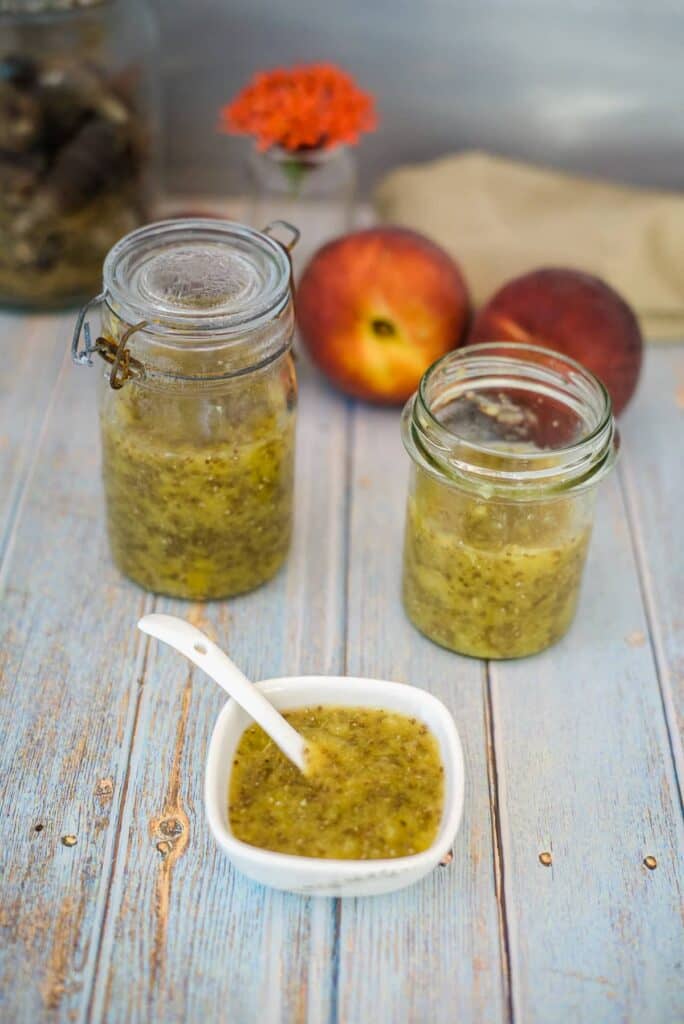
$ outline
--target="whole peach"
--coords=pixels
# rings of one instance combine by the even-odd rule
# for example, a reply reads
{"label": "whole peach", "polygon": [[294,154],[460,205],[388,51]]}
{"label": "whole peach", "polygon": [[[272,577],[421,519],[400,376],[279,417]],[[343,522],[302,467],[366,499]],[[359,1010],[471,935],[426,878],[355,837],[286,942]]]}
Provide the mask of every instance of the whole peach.
{"label": "whole peach", "polygon": [[616,415],[624,408],[635,390],[641,367],[643,342],[638,322],[631,308],[615,290],[598,277],[570,268],[544,268],[527,273],[512,280],[499,289],[475,317],[468,342],[505,340],[535,343],[561,352],[575,359],[601,379],[610,393]]}
{"label": "whole peach", "polygon": [[402,403],[412,394],[425,370],[441,355],[460,344],[469,315],[469,296],[459,267],[445,251],[425,237],[405,228],[381,226],[353,232],[323,246],[310,261],[297,288],[295,307],[302,340],[318,367],[346,393],[380,403]]}

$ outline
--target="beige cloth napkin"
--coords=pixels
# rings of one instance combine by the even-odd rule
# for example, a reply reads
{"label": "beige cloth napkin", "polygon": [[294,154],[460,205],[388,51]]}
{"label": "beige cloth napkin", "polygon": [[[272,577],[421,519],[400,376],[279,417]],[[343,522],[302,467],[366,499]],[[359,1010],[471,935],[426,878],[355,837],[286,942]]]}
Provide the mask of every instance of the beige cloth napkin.
{"label": "beige cloth napkin", "polygon": [[684,340],[684,194],[624,187],[581,178],[476,152],[468,152],[426,164],[400,168],[388,174],[376,190],[375,201],[381,219],[413,228],[434,239],[460,261],[477,307],[486,301],[499,286],[516,275],[538,267],[551,265],[577,267],[604,278],[630,303],[639,317],[645,337],[655,340]]}

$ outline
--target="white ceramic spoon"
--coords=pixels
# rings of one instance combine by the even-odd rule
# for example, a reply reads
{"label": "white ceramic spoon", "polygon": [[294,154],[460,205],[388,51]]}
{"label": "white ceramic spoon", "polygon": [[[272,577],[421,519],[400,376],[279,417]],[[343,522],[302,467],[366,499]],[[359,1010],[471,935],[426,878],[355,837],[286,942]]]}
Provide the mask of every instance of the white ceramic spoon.
{"label": "white ceramic spoon", "polygon": [[248,679],[224,652],[201,631],[190,623],[175,616],[154,613],[145,616],[138,621],[138,628],[145,633],[171,646],[199,667],[217,683],[255,720],[277,745],[286,757],[304,773],[308,770],[307,742]]}

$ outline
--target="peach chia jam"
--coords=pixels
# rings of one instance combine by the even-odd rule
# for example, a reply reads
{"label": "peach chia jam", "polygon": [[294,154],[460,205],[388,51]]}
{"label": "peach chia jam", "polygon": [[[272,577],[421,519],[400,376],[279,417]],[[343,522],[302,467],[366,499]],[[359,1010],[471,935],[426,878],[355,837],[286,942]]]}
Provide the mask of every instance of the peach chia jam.
{"label": "peach chia jam", "polygon": [[102,419],[103,470],[111,551],[119,569],[148,590],[198,600],[233,595],[253,589],[276,573],[288,551],[291,530],[294,456],[294,416],[277,400],[278,390],[265,381],[258,387],[252,382],[250,403],[238,399],[224,403],[220,422],[207,433],[193,409],[180,410],[187,414],[170,417],[148,396],[141,396],[133,387],[119,396],[113,406],[106,405]]}
{"label": "peach chia jam", "polygon": [[567,631],[575,613],[591,531],[596,483],[612,465],[617,450],[609,396],[599,381],[573,361],[544,349],[512,343],[491,343],[461,349],[436,363],[424,377],[419,391],[409,403],[403,417],[404,441],[413,461],[407,506],[404,555],[403,602],[410,620],[432,640],[459,653],[486,658],[513,658],[535,653],[555,643]]}
{"label": "peach chia jam", "polygon": [[317,769],[305,777],[256,724],[243,732],[233,761],[228,798],[229,822],[235,837],[256,847],[301,856],[346,859],[375,859],[407,856],[427,849],[435,839],[441,819],[444,796],[444,771],[435,737],[421,721],[397,713],[369,708],[317,706],[286,712],[284,717],[316,747]]}
{"label": "peach chia jam", "polygon": [[565,633],[574,615],[590,533],[590,528],[579,523],[575,530],[567,520],[572,516],[562,502],[535,509],[530,519],[529,509],[471,501],[456,492],[442,491],[430,477],[420,474],[407,509],[403,595],[406,612],[417,627],[438,643],[461,653],[486,658],[520,657],[551,645]]}

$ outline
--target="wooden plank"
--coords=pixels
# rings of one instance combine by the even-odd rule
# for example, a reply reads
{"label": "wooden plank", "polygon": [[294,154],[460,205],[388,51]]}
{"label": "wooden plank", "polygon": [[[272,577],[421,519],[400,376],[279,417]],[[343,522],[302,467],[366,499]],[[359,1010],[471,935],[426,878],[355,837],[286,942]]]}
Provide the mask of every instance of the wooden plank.
{"label": "wooden plank", "polygon": [[54,392],[58,371],[64,360],[66,336],[65,321],[55,316],[28,317],[9,313],[0,313],[0,345],[2,352],[0,363],[0,564],[8,541],[8,537],[17,514],[38,446],[39,439],[50,411],[50,395]]}
{"label": "wooden plank", "polygon": [[[571,1021],[636,1022],[643,1024],[681,1020],[684,1014],[681,962],[683,933],[681,920],[683,827],[677,803],[676,784],[652,651],[645,639],[648,631],[618,478],[613,475],[600,494],[595,530],[577,620],[566,638],[554,648],[528,661],[492,663],[490,670],[514,1014],[515,1019],[546,1024]],[[653,856],[658,864],[654,871],[644,866],[644,858]],[[552,854],[551,867],[539,862],[541,852]]]}
{"label": "wooden plank", "polygon": [[439,869],[422,883],[402,892],[369,900],[342,901],[340,916],[338,1000],[339,1020],[394,1024],[398,1021],[430,1022],[479,1021],[490,1023],[507,1018],[505,955],[500,937],[492,833],[494,824],[490,813],[484,674],[481,663],[451,654],[422,637],[404,617],[399,594],[408,459],[401,445],[397,412],[358,408],[354,424],[352,498],[350,537],[347,656],[347,673],[387,678],[423,686],[442,699],[453,712],[464,746],[466,766],[465,818],[458,837],[451,866]]}
{"label": "wooden plank", "polygon": [[[65,365],[53,403],[46,413],[30,479],[4,565],[0,614],[0,798],[2,899],[0,903],[0,986],[3,1020],[37,1022],[73,1019],[82,1013],[90,985],[115,836],[113,825],[123,788],[142,647],[130,624],[148,603],[144,595],[124,583],[110,565],[103,528],[97,450],[94,376]],[[73,316],[44,322],[57,332],[59,347],[65,350]],[[35,394],[36,407],[46,398],[44,385]],[[26,413],[37,424],[42,414],[34,408]],[[20,372],[32,378],[32,359]],[[75,846],[63,843],[64,836],[75,836]]]}
{"label": "wooden plank", "polygon": [[682,746],[684,731],[684,522],[684,455],[682,451],[684,436],[684,348],[683,344],[668,348],[650,347],[646,355],[643,380],[632,405],[621,422],[624,447],[619,469],[630,521],[661,689],[678,776],[680,792],[684,796],[684,752]]}
{"label": "wooden plank", "polygon": [[[204,762],[213,723],[224,699],[218,689],[175,654],[154,644],[149,653],[136,730],[129,786],[121,826],[121,846],[110,894],[92,1017],[113,1022],[212,1020],[273,1022],[328,1019],[335,929],[334,905],[328,900],[307,900],[258,887],[233,871],[210,837],[202,806]],[[298,441],[296,540],[285,570],[271,583],[244,598],[189,610],[197,622],[211,631],[252,678],[307,672],[341,672],[343,659],[344,533],[346,514],[345,440],[346,402],[324,391],[300,362],[302,381]],[[179,602],[159,601],[157,607],[188,615],[188,607]]]}

